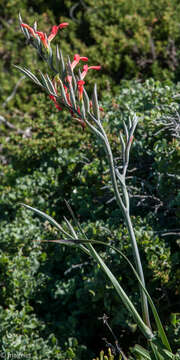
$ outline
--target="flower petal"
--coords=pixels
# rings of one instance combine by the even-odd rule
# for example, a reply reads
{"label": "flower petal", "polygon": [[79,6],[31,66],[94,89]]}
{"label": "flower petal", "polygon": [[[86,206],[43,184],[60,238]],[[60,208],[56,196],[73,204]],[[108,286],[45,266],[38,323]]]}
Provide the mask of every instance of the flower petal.
{"label": "flower petal", "polygon": [[66,27],[70,24],[66,22],[64,22],[65,23],[62,23],[59,25],[59,29],[61,29]]}
{"label": "flower petal", "polygon": [[32,36],[36,38],[36,33],[34,29],[27,24],[22,23],[21,26],[27,29],[28,29],[28,30],[31,34]]}

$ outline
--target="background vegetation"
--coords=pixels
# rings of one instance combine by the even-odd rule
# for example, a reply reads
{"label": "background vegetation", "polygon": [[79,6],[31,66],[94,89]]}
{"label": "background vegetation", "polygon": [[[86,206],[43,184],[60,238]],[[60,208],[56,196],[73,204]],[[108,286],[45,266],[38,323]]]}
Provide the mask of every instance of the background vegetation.
{"label": "background vegetation", "polygon": [[[63,53],[71,54],[78,52],[89,57],[91,64],[103,64],[102,74],[94,74],[102,93],[103,119],[119,163],[120,149],[118,134],[122,126],[122,119],[128,117],[135,110],[140,118],[133,146],[128,176],[129,188],[132,198],[131,211],[144,266],[148,288],[160,312],[161,317],[166,326],[174,351],[180,349],[180,321],[178,303],[180,290],[179,251],[180,241],[178,225],[180,216],[179,206],[180,202],[179,183],[180,178],[179,117],[180,87],[178,83],[179,69],[179,20],[178,2],[158,1],[135,1],[115,1],[111,3],[106,0],[79,2],[74,9],[71,1],[53,2],[13,0],[0,3],[0,51],[1,55],[0,72],[1,81],[0,146],[0,210],[0,221],[1,244],[0,259],[2,295],[0,300],[1,334],[1,346],[4,352],[22,352],[25,358],[30,354],[32,359],[91,359],[105,344],[102,337],[113,344],[113,339],[98,318],[105,313],[110,317],[109,321],[124,351],[128,353],[129,346],[142,341],[134,323],[120,303],[114,291],[97,266],[84,255],[75,250],[39,242],[38,239],[54,239],[58,236],[53,228],[19,206],[21,201],[47,212],[62,223],[64,215],[70,218],[63,199],[69,200],[88,236],[118,244],[123,252],[131,259],[130,245],[120,212],[117,208],[110,189],[103,188],[110,181],[103,150],[87,130],[83,132],[77,123],[65,114],[56,112],[49,99],[28,81],[23,79],[12,64],[29,67],[33,70],[44,66],[31,47],[27,46],[19,29],[17,14],[20,9],[23,20],[31,24],[37,19],[40,31],[50,29],[53,24],[68,20],[70,26],[60,34]],[[102,255],[132,297],[135,304],[139,307],[137,285],[123,260],[111,251],[106,252],[101,248]],[[9,99],[14,87],[17,93]],[[93,76],[89,81],[91,87]]]}

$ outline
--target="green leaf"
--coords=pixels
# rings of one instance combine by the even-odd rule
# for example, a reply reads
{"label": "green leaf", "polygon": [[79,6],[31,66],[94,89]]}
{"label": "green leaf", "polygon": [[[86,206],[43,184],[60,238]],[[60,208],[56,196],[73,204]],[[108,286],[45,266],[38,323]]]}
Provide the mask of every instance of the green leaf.
{"label": "green leaf", "polygon": [[42,81],[43,84],[45,89],[46,89],[48,93],[51,93],[51,90],[49,86],[48,82],[46,78],[40,70],[40,73]]}
{"label": "green leaf", "polygon": [[87,240],[81,239],[83,240],[76,239],[76,241],[79,241],[86,244],[87,243],[91,243],[104,245],[111,248],[122,256],[128,263],[135,275],[142,288],[145,293],[147,297],[153,313],[154,317],[158,330],[159,337],[160,337],[162,342],[167,349],[168,351],[169,349],[170,354],[172,354],[170,345],[169,343],[162,324],[155,306],[151,297],[146,289],[143,285],[135,269],[129,260],[120,250],[113,246],[101,241]]}
{"label": "green leaf", "polygon": [[95,83],[94,88],[92,99],[93,111],[94,115],[99,122],[100,120],[100,114],[98,101],[97,92],[97,86]]}
{"label": "green leaf", "polygon": [[19,70],[28,77],[35,83],[40,86],[43,87],[43,86],[40,82],[36,76],[27,69],[25,68],[21,68],[20,66],[14,65],[13,66]]}
{"label": "green leaf", "polygon": [[84,102],[85,110],[87,113],[90,111],[90,107],[89,98],[87,93],[85,89],[83,89],[83,98]]}
{"label": "green leaf", "polygon": [[56,96],[56,92],[53,84],[48,75],[47,73],[46,77],[49,89],[50,89],[50,93]]}
{"label": "green leaf", "polygon": [[[152,340],[154,338],[154,334],[152,332],[146,325],[143,321],[133,304],[117,280],[110,270],[96,251],[90,243],[88,247],[88,248],[92,257],[93,257],[95,261],[99,264],[110,280],[112,284],[116,290],[118,294],[125,306],[133,317],[144,335],[148,340]],[[86,240],[85,243],[87,242]]]}
{"label": "green leaf", "polygon": [[149,352],[141,346],[137,344],[133,347],[132,351],[133,349],[133,353],[137,354],[141,356],[143,357],[140,359],[144,360],[143,359],[151,360],[151,358]]}
{"label": "green leaf", "polygon": [[41,217],[49,222],[64,234],[70,237],[72,236],[65,231],[64,230],[52,217],[41,211],[28,205],[21,203],[19,204],[34,212],[38,215],[41,216]]}

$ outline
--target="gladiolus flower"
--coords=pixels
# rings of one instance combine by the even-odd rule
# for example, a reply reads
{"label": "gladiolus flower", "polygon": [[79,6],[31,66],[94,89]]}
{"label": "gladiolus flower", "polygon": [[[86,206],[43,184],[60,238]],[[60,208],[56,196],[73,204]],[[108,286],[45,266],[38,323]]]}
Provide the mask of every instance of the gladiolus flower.
{"label": "gladiolus flower", "polygon": [[21,26],[28,29],[31,34],[34,38],[37,38],[37,34],[40,38],[46,49],[47,48],[48,50],[49,44],[53,39],[56,35],[59,29],[61,29],[69,25],[67,24],[69,23],[62,23],[57,26],[55,24],[52,28],[50,35],[47,37],[46,33],[41,32],[39,31],[35,31],[33,28],[26,24],[22,23]]}
{"label": "gladiolus flower", "polygon": [[21,26],[28,29],[28,30],[34,38],[37,38],[35,30],[27,24],[22,23]]}
{"label": "gladiolus flower", "polygon": [[40,38],[43,44],[47,49],[48,47],[48,39],[46,34],[42,32],[36,31],[36,33]]}
{"label": "gladiolus flower", "polygon": [[50,34],[48,37],[48,41],[51,42],[56,35],[59,29],[60,29],[64,28],[70,24],[67,23],[61,23],[61,24],[57,26],[55,25],[53,26]]}
{"label": "gladiolus flower", "polygon": [[81,102],[83,95],[83,86],[85,83],[85,81],[81,80],[80,80],[77,82],[79,95],[79,99]]}
{"label": "gladiolus flower", "polygon": [[80,60],[84,61],[88,61],[88,58],[86,57],[82,57],[78,54],[75,54],[74,57],[74,59],[72,63],[71,64],[71,69],[73,70],[77,64],[78,64]]}
{"label": "gladiolus flower", "polygon": [[81,73],[81,77],[83,80],[86,75],[88,71],[88,70],[92,69],[99,70],[101,69],[101,66],[92,66],[88,67],[88,65],[84,65],[83,68],[83,72]]}

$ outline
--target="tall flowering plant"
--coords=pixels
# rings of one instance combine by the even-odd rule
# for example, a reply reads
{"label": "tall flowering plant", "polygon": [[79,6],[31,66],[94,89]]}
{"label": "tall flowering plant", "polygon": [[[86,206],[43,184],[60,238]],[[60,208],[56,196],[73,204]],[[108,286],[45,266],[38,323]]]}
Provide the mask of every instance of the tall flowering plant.
{"label": "tall flowering plant", "polygon": [[[128,312],[132,315],[140,330],[148,341],[148,351],[137,345],[134,350],[138,359],[148,359],[152,360],[175,359],[161,322],[154,304],[146,288],[142,266],[134,230],[131,222],[129,196],[126,184],[126,175],[128,167],[130,151],[133,140],[133,135],[137,125],[138,121],[136,114],[130,119],[127,125],[124,121],[124,132],[120,134],[120,139],[122,155],[122,172],[116,167],[111,147],[100,116],[101,108],[99,104],[96,85],[94,87],[92,99],[90,100],[85,88],[86,81],[85,80],[90,70],[101,70],[101,65],[87,65],[88,58],[75,53],[72,60],[68,56],[66,63],[58,45],[54,55],[51,46],[51,42],[61,29],[68,27],[68,23],[62,23],[57,26],[53,26],[49,36],[42,32],[37,30],[37,24],[31,27],[23,22],[21,16],[19,16],[21,30],[30,44],[35,48],[38,53],[51,69],[55,76],[51,79],[48,74],[40,73],[38,78],[28,69],[17,66],[16,67],[42,89],[46,92],[58,111],[65,109],[70,113],[72,117],[78,121],[84,130],[87,127],[96,135],[103,145],[108,162],[110,171],[113,190],[116,201],[122,212],[128,231],[134,258],[135,268],[130,262],[121,252],[119,249],[102,242],[95,241],[92,239],[88,239],[77,220],[69,205],[67,205],[76,225],[77,231],[66,218],[67,231],[51,217],[45,213],[37,209],[22,203],[22,205],[48,221],[57,228],[61,235],[60,238],[52,241],[67,245],[75,245],[98,263],[111,282]],[[101,257],[93,245],[98,244],[111,247],[123,257],[132,270],[138,281],[141,301],[141,315],[137,310],[121,285]],[[156,325],[156,331],[152,332],[149,313],[148,302],[151,309]],[[77,71],[77,66],[83,62],[85,62],[82,69]],[[119,350],[122,359],[127,357]]]}

